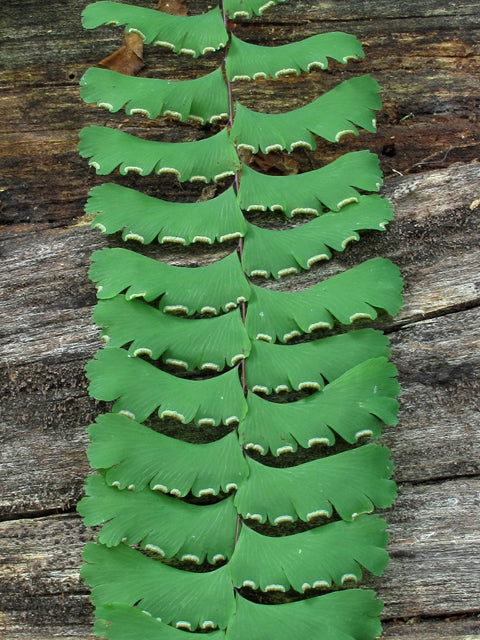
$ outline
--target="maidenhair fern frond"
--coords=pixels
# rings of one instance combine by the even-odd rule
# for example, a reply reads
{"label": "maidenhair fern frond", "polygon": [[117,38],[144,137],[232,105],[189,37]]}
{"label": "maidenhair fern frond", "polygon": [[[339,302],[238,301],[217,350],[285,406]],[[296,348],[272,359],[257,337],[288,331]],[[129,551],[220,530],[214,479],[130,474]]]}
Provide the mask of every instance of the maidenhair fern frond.
{"label": "maidenhair fern frond", "polygon": [[216,377],[203,380],[190,380],[180,378],[158,369],[153,365],[139,358],[132,358],[124,350],[112,347],[98,351],[95,359],[89,362],[86,368],[87,376],[91,381],[89,391],[94,398],[107,401],[116,400],[112,410],[142,422],[157,410],[160,417],[172,417],[183,423],[195,422],[198,426],[215,426],[222,422],[229,425],[239,422],[245,414],[246,403],[236,369],[232,369]]}
{"label": "maidenhair fern frond", "polygon": [[362,566],[375,575],[381,575],[388,562],[388,555],[384,548],[388,538],[385,531],[386,522],[375,515],[363,515],[350,522],[340,521],[292,535],[277,537],[265,536],[243,525],[230,566],[230,570],[236,587],[248,586],[265,591],[287,591],[291,588],[298,592],[303,593],[310,589],[321,587],[328,588],[334,584],[340,586],[351,580],[358,582],[362,579]]}
{"label": "maidenhair fern frond", "polygon": [[198,79],[172,82],[160,79],[129,76],[108,69],[89,68],[80,81],[82,99],[88,103],[96,102],[98,106],[115,113],[124,107],[128,115],[139,113],[153,119],[160,115],[173,117],[183,121],[190,119],[198,121],[203,124],[207,122],[213,123],[228,118],[228,92],[220,68],[213,72]]}
{"label": "maidenhair fern frond", "polygon": [[230,557],[233,553],[235,533],[237,525],[237,512],[233,504],[233,496],[209,505],[195,505],[148,489],[120,490],[107,484],[103,477],[98,475],[90,475],[86,483],[86,497],[78,504],[78,511],[82,515],[87,526],[103,525],[97,540],[108,547],[116,546],[122,543],[129,545],[141,544],[142,549],[161,558],[176,558],[181,561],[202,564],[205,560],[214,565]]}
{"label": "maidenhair fern frond", "polygon": [[187,572],[161,563],[123,544],[110,548],[97,544],[87,544],[82,555],[86,561],[82,568],[81,575],[92,587],[91,596],[95,607],[113,602],[139,606],[143,610],[169,624],[193,630],[199,627],[205,629],[225,628],[235,610],[235,597],[231,585],[231,580],[227,566],[205,573]]}
{"label": "maidenhair fern frond", "polygon": [[172,15],[151,9],[102,0],[87,6],[82,15],[82,25],[87,29],[92,29],[104,25],[124,25],[126,33],[137,32],[146,44],[150,43],[168,48],[178,53],[185,53],[195,57],[225,47],[228,37],[221,14],[218,6],[206,13],[194,16],[186,16]]}
{"label": "maidenhair fern frond", "polygon": [[107,483],[120,489],[136,490],[148,487],[153,490],[179,497],[184,497],[191,492],[196,497],[230,492],[236,489],[247,474],[247,466],[239,444],[237,434],[233,431],[222,438],[207,444],[192,444],[157,432],[123,415],[117,414],[105,414],[98,417],[96,423],[91,425],[88,432],[91,442],[87,452],[92,467],[105,470],[105,479]]}
{"label": "maidenhair fern frond", "polygon": [[92,257],[93,263],[89,272],[90,279],[97,284],[97,294],[100,299],[107,299],[125,291],[126,299],[142,298],[147,301],[152,301],[161,297],[160,309],[165,312],[181,312],[188,315],[199,313],[211,315],[236,308],[238,304],[247,300],[250,294],[250,287],[243,275],[237,256],[233,254],[211,265],[195,268],[171,266],[123,248],[97,250]]}
{"label": "maidenhair fern frond", "polygon": [[[112,182],[92,188],[85,210],[93,219],[91,226],[135,246],[150,245],[144,253],[116,247],[94,252],[89,273],[99,300],[93,315],[106,345],[86,367],[90,396],[113,405],[89,427],[88,458],[96,473],[89,476],[78,510],[87,526],[98,527],[96,542],[85,546],[82,577],[91,588],[96,617],[95,632],[108,640],[184,640],[208,632],[210,640],[304,640],[374,640],[381,632],[379,616],[382,606],[371,590],[347,588],[367,571],[380,576],[387,564],[385,522],[370,512],[390,506],[396,494],[389,449],[376,443],[384,427],[397,424],[399,387],[386,336],[373,328],[346,332],[335,323],[351,326],[357,319],[374,320],[378,313],[396,314],[402,302],[399,269],[379,256],[299,291],[297,284],[257,286],[248,277],[282,278],[333,257],[364,232],[383,231],[392,218],[391,204],[377,194],[383,181],[377,156],[367,151],[351,152],[316,170],[287,176],[267,176],[246,165],[249,152],[294,151],[298,146],[314,150],[317,136],[336,143],[347,133],[375,132],[375,113],[380,107],[378,83],[366,76],[349,79],[297,110],[274,114],[255,112],[235,101],[231,82],[296,74],[364,57],[359,40],[344,33],[326,33],[283,46],[265,47],[244,42],[233,34],[231,19],[255,17],[284,0],[225,0],[203,15],[183,16],[102,0],[84,9],[83,26],[119,25],[148,43],[197,57],[225,48],[217,57],[218,69],[194,80],[175,81],[125,75],[106,69],[90,68],[81,79],[81,98],[115,114],[124,108],[129,119],[108,127],[90,126],[80,132],[79,152],[101,176],[112,173],[150,175],[150,193],[157,195],[155,175],[172,174],[180,181],[219,183],[202,191],[198,202],[170,202]],[[166,117],[208,125],[204,134],[194,130],[182,144],[160,140],[167,128],[137,127],[136,116]],[[274,214],[247,221],[244,212],[315,215],[307,224],[288,223],[277,231]],[[173,265],[162,261],[166,242],[179,258]],[[199,258],[200,246],[218,244],[209,257]],[[193,199],[189,189],[180,200]]]}
{"label": "maidenhair fern frond", "polygon": [[232,34],[226,64],[226,74],[230,81],[249,80],[255,80],[259,78],[277,77],[294,73],[298,76],[301,71],[310,71],[314,69],[328,69],[328,57],[345,64],[350,59],[356,60],[364,57],[360,42],[352,35],[338,32],[314,35],[301,41],[274,47],[261,46],[245,42]]}
{"label": "maidenhair fern frond", "polygon": [[239,167],[239,162],[233,145],[225,129],[213,136],[199,141],[179,143],[158,142],[139,138],[124,132],[106,127],[92,126],[81,129],[78,148],[80,155],[85,158],[90,158],[89,163],[99,175],[106,175],[117,169],[123,176],[130,172],[137,173],[143,176],[153,173],[160,174],[174,174],[180,182],[185,180],[205,182],[216,181],[224,177],[234,174]]}
{"label": "maidenhair fern frond", "polygon": [[278,339],[282,342],[286,342],[294,337],[322,328],[332,328],[335,320],[347,325],[360,318],[376,319],[377,315],[376,309],[381,309],[394,316],[402,304],[401,292],[403,287],[398,268],[387,259],[374,258],[303,291],[291,292],[274,291],[252,285],[249,306],[250,312],[246,321],[247,332],[251,338],[274,342]]}
{"label": "maidenhair fern frond", "polygon": [[240,439],[244,447],[265,454],[270,451],[276,456],[297,450],[297,443],[305,449],[318,444],[332,446],[335,442],[335,433],[339,435],[348,443],[354,444],[366,436],[376,438],[380,436],[382,424],[392,425],[397,423],[398,404],[395,399],[399,392],[395,367],[384,358],[377,358],[364,361],[349,370],[317,392],[307,398],[294,402],[282,403],[270,402],[252,393],[247,396],[248,412],[239,427]]}
{"label": "maidenhair fern frond", "polygon": [[332,250],[343,252],[350,241],[358,241],[360,237],[357,231],[374,230],[384,231],[388,222],[392,219],[393,213],[388,201],[375,195],[360,196],[357,203],[352,203],[342,208],[341,213],[327,213],[303,225],[286,230],[275,230],[265,229],[249,223],[245,240],[242,261],[245,272],[250,276],[272,276],[277,279],[287,275],[308,269],[314,264],[332,257]]}
{"label": "maidenhair fern frond", "polygon": [[228,640],[290,640],[294,638],[317,638],[320,632],[322,640],[364,640],[378,638],[381,632],[381,627],[378,616],[383,607],[382,603],[375,599],[374,591],[361,589],[352,589],[330,593],[310,599],[273,606],[251,602],[245,598],[238,598],[236,611],[228,630]]}
{"label": "maidenhair fern frond", "polygon": [[223,6],[226,14],[231,18],[251,18],[253,14],[260,16],[269,8],[276,5],[280,2],[284,2],[286,0],[223,0]]}
{"label": "maidenhair fern frond", "polygon": [[278,114],[262,113],[250,110],[237,102],[234,123],[231,130],[231,137],[239,149],[248,149],[254,154],[260,150],[265,153],[283,150],[292,151],[299,146],[314,150],[316,146],[314,134],[332,142],[337,142],[348,133],[358,135],[357,125],[370,132],[376,132],[375,112],[380,108],[379,87],[376,81],[368,75],[347,80],[311,103],[294,111]]}
{"label": "maidenhair fern frond", "polygon": [[367,151],[360,151],[344,155],[326,166],[304,173],[287,176],[271,176],[262,174],[243,164],[242,175],[238,196],[239,206],[247,211],[283,211],[287,217],[297,214],[309,214],[318,215],[326,208],[332,211],[338,211],[347,204],[359,201],[361,191],[378,191],[382,183],[381,173],[377,156]]}
{"label": "maidenhair fern frond", "polygon": [[268,466],[248,458],[249,474],[248,482],[241,484],[235,496],[235,505],[243,518],[261,523],[268,521],[273,525],[300,520],[308,522],[318,517],[330,518],[335,510],[342,520],[351,521],[360,514],[373,512],[374,507],[385,508],[391,505],[396,495],[396,485],[390,478],[393,469],[389,449],[372,443],[327,457],[318,459],[295,466],[278,468]]}
{"label": "maidenhair fern frond", "polygon": [[161,359],[167,364],[190,370],[199,369],[214,371],[221,371],[227,366],[234,366],[249,355],[251,346],[239,310],[211,318],[188,319],[164,313],[138,300],[128,300],[122,295],[106,300],[100,301],[94,310],[93,317],[97,325],[104,328],[101,334],[109,346],[122,347],[129,343],[129,352],[132,356],[146,355],[152,359]]}
{"label": "maidenhair fern frond", "polygon": [[146,245],[158,238],[159,244],[172,243],[186,245],[193,243],[211,244],[215,242],[225,242],[244,236],[248,227],[237,201],[233,188],[228,189],[214,199],[193,203],[171,202],[152,197],[138,191],[112,183],[105,183],[90,190],[89,198],[85,207],[86,213],[96,214],[91,227],[98,228],[104,233],[111,234],[123,230],[122,240],[136,240]]}
{"label": "maidenhair fern frond", "polygon": [[368,359],[382,357],[388,358],[390,354],[388,339],[381,331],[370,329],[362,329],[302,343],[285,345],[269,343],[263,340],[252,341],[251,351],[246,370],[246,379],[248,387],[251,391],[267,394],[293,390],[322,389],[326,381],[331,382],[352,368]]}
{"label": "maidenhair fern frond", "polygon": [[[136,640],[139,636],[144,640],[159,640],[191,640],[191,636],[187,636],[188,632],[168,625],[137,607],[132,607],[122,604],[109,605],[99,606],[95,611],[97,619],[94,626],[95,633],[103,638],[114,640]],[[225,640],[225,632],[221,630],[209,631],[209,640]]]}

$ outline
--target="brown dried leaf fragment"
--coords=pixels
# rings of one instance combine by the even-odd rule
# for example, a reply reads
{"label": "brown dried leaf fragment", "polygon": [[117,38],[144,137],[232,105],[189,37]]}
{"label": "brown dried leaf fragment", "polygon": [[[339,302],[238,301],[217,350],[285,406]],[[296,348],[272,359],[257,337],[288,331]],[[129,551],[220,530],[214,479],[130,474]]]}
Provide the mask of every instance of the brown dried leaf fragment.
{"label": "brown dried leaf fragment", "polygon": [[218,188],[218,184],[210,184],[212,185],[208,185],[203,188],[201,194],[198,199],[197,202],[201,202],[209,200],[216,196]]}
{"label": "brown dried leaf fragment", "polygon": [[184,0],[158,0],[157,4],[155,8],[160,11],[170,14],[175,15],[181,15],[185,16],[189,13]]}
{"label": "brown dried leaf fragment", "polygon": [[105,68],[127,75],[135,75],[144,67],[143,58],[143,40],[136,32],[125,33],[125,45],[98,63],[98,67]]}
{"label": "brown dried leaf fragment", "polygon": [[257,154],[253,155],[249,163],[251,167],[258,171],[259,171],[273,175],[293,175],[299,173],[299,164],[290,154],[278,152],[272,152],[268,154],[259,151]]}

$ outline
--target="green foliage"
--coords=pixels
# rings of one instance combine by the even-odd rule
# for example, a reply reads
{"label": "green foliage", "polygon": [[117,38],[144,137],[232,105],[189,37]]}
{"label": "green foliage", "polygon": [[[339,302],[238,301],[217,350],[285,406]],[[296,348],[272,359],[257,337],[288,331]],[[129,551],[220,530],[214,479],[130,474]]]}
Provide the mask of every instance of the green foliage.
{"label": "green foliage", "polygon": [[138,358],[132,358],[125,350],[111,347],[98,352],[95,360],[90,361],[86,368],[87,376],[91,381],[88,392],[95,398],[106,401],[116,400],[113,409],[141,422],[158,409],[160,418],[173,417],[183,423],[187,423],[193,420],[199,425],[217,425],[222,422],[228,425],[239,422],[246,410],[246,403],[235,367],[219,376],[203,380],[190,380],[180,378],[158,369],[150,363]]}
{"label": "green foliage", "polygon": [[105,328],[101,335],[109,346],[121,347],[129,343],[128,351],[133,356],[144,354],[155,360],[161,357],[166,364],[179,366],[188,370],[201,369],[217,371],[236,364],[250,353],[251,346],[239,310],[211,318],[200,318],[193,320],[166,314],[138,300],[126,300],[125,296],[120,295],[98,303],[93,314],[96,324]]}
{"label": "green foliage", "polygon": [[[90,427],[89,432],[91,443],[88,450],[89,461],[94,468],[106,469],[105,478],[107,483],[120,489],[144,489],[147,485],[154,491],[158,491],[178,497],[185,497],[190,491],[194,496],[217,495],[221,491],[227,493],[237,488],[247,474],[247,466],[234,431],[220,439],[206,444],[196,445],[158,433],[122,415],[116,414],[99,415],[96,423]],[[182,465],[183,460],[189,460],[189,465]]]}
{"label": "green foliage", "polygon": [[389,450],[385,447],[369,444],[342,453],[286,468],[279,468],[267,466],[252,459],[248,459],[249,471],[248,481],[241,484],[235,496],[235,504],[240,514],[245,518],[264,523],[268,520],[272,524],[277,525],[286,522],[293,522],[299,519],[308,522],[319,516],[331,518],[334,508],[341,519],[350,521],[360,514],[372,512],[374,507],[384,508],[390,506],[396,494],[396,484],[390,478],[392,471],[392,463],[388,460]]}
{"label": "green foliage", "polygon": [[286,346],[262,341],[253,341],[246,376],[248,387],[252,391],[268,394],[273,391],[277,393],[284,391],[310,389],[318,390],[323,388],[325,380],[331,382],[357,365],[370,358],[389,357],[388,339],[380,332],[370,329],[364,329],[320,339]]}
{"label": "green foliage", "polygon": [[202,122],[214,122],[228,117],[228,91],[222,77],[221,68],[205,76],[191,81],[173,82],[159,79],[132,77],[106,69],[90,68],[81,79],[81,96],[85,102],[97,102],[98,106],[106,108],[111,112],[116,112],[124,107],[128,115],[140,113],[152,119],[160,115],[168,115],[183,120],[192,119]]}
{"label": "green foliage", "polygon": [[247,332],[251,338],[273,342],[278,339],[283,343],[295,337],[322,328],[332,329],[335,319],[342,324],[349,324],[360,318],[374,319],[378,316],[375,308],[383,309],[392,315],[397,313],[403,301],[400,294],[401,282],[398,268],[386,259],[374,258],[303,291],[290,292],[276,291],[252,285],[249,301],[249,312],[246,322]]}
{"label": "green foliage", "polygon": [[[334,431],[348,443],[354,444],[361,438],[366,436],[379,438],[381,430],[381,421],[389,425],[396,424],[397,402],[393,399],[398,393],[398,385],[393,378],[396,374],[395,367],[383,358],[376,358],[367,360],[351,368],[316,394],[296,402],[284,403],[269,402],[252,393],[247,396],[248,412],[239,429],[241,439],[247,449],[253,449],[265,454],[270,450],[274,455],[297,450],[297,442],[305,448],[318,444],[334,445],[335,440]],[[312,388],[317,382],[308,381],[302,384],[303,388],[308,385]]]}
{"label": "green foliage", "polygon": [[177,53],[186,53],[195,57],[224,47],[228,39],[221,13],[218,6],[203,15],[187,17],[166,14],[150,9],[132,6],[110,1],[99,1],[87,6],[83,13],[82,23],[85,28],[92,29],[104,24],[125,25],[125,31],[138,33],[142,38],[145,44],[151,44],[167,47]]}
{"label": "green foliage", "polygon": [[266,229],[249,224],[247,229],[242,262],[246,273],[251,276],[260,275],[267,277],[272,276],[276,278],[310,268],[314,263],[332,258],[331,249],[340,252],[344,250],[349,242],[360,239],[359,230],[383,230],[392,217],[391,209],[386,201],[371,194],[371,196],[360,196],[357,203],[352,203],[345,207],[341,214],[327,213],[303,225],[286,230],[279,231]]}
{"label": "green foliage", "polygon": [[296,110],[279,114],[256,113],[237,102],[234,123],[231,130],[231,136],[238,148],[245,148],[256,154],[259,149],[265,153],[281,150],[293,151],[296,147],[306,147],[313,150],[317,147],[313,133],[331,142],[337,142],[348,133],[358,135],[357,125],[371,132],[375,131],[374,111],[380,109],[379,88],[375,80],[368,76],[364,76],[347,80],[309,104]]}
{"label": "green foliage", "polygon": [[97,214],[92,224],[108,235],[123,230],[122,240],[134,239],[146,245],[158,238],[159,243],[187,244],[201,242],[209,244],[231,240],[246,235],[247,224],[238,205],[233,188],[229,188],[217,197],[207,201],[192,203],[168,202],[113,183],[106,183],[92,189],[85,208],[86,212]]}
{"label": "green foliage", "polygon": [[225,0],[223,4],[224,10],[227,16],[234,18],[239,17],[244,17],[251,18],[253,14],[262,15],[266,9],[279,3],[285,0]]}
{"label": "green foliage", "polygon": [[239,303],[247,300],[250,294],[250,288],[243,276],[240,263],[234,253],[222,260],[206,267],[194,268],[186,268],[170,266],[121,247],[96,251],[92,257],[93,263],[89,272],[90,277],[97,285],[99,299],[107,299],[125,291],[125,299],[142,298],[148,302],[161,298],[160,309],[165,312],[182,311],[190,316],[196,312],[214,314],[234,309]]}
{"label": "green foliage", "polygon": [[360,564],[376,575],[381,575],[388,562],[388,556],[384,548],[388,538],[385,532],[386,522],[375,516],[370,517],[363,515],[351,522],[339,521],[289,536],[275,537],[263,536],[246,526],[242,528],[234,555],[230,563],[230,567],[234,584],[238,588],[253,583],[254,588],[264,591],[287,591],[291,588],[300,593],[319,586],[330,587],[333,583],[340,586],[348,580],[360,581],[362,574]]}
{"label": "green foliage", "polygon": [[106,127],[91,126],[81,129],[79,151],[82,157],[90,159],[89,163],[101,175],[109,174],[117,168],[124,175],[131,171],[144,176],[153,172],[159,174],[169,173],[177,176],[179,180],[185,180],[205,182],[215,181],[233,174],[240,165],[234,147],[225,129],[216,135],[197,142],[173,143],[164,143],[141,139],[126,133]]}
{"label": "green foliage", "polygon": [[87,562],[82,569],[82,576],[92,587],[92,597],[97,606],[114,602],[135,605],[166,622],[193,629],[200,628],[225,628],[235,610],[235,600],[228,565],[211,572],[201,573],[188,572],[169,566],[149,557],[134,549],[122,544],[111,548],[102,545],[90,543],[84,548],[84,557]]}
{"label": "green foliage", "polygon": [[359,42],[353,35],[341,33],[325,33],[310,37],[298,42],[276,47],[266,47],[247,43],[232,35],[228,57],[226,61],[226,74],[230,81],[249,80],[271,77],[277,78],[282,75],[294,73],[298,75],[303,71],[309,71],[315,68],[324,69],[328,67],[328,57],[344,63],[351,59],[363,58],[363,52]]}
{"label": "green foliage", "polygon": [[381,631],[378,615],[381,609],[381,603],[374,599],[374,592],[367,590],[347,590],[349,591],[334,592],[317,598],[279,605],[275,607],[253,603],[243,598],[238,599],[237,609],[227,634],[228,640],[242,640],[246,638],[253,640],[276,640],[280,638],[316,638],[324,640],[365,640],[378,637]]}
{"label": "green foliage", "polygon": [[196,558],[200,564],[206,560],[212,564],[231,557],[233,551],[237,517],[232,497],[213,504],[198,506],[148,489],[120,490],[107,484],[101,476],[92,475],[87,479],[86,488],[87,497],[82,500],[78,509],[88,526],[104,525],[98,536],[98,542],[110,547],[122,544],[133,545],[140,543],[143,549],[160,557],[188,560]]}
{"label": "green foliage", "polygon": [[269,209],[273,211],[283,211],[287,217],[301,213],[317,215],[327,209],[333,211],[338,211],[347,204],[361,200],[359,190],[370,191],[378,191],[382,183],[377,157],[366,150],[343,155],[328,165],[317,170],[290,176],[270,176],[261,174],[244,165],[242,169],[242,178],[238,195],[239,205],[247,211],[265,211]]}
{"label": "green foliage", "polygon": [[[99,526],[97,540],[85,547],[82,576],[91,589],[96,612],[95,633],[110,640],[181,640],[197,630],[213,640],[285,640],[308,637],[320,640],[372,640],[380,634],[379,614],[383,605],[369,589],[347,588],[361,580],[364,571],[380,576],[387,563],[385,523],[372,510],[390,506],[396,494],[388,448],[376,443],[384,425],[396,425],[399,389],[386,338],[377,328],[346,331],[356,320],[376,320],[378,313],[394,315],[400,309],[402,281],[397,266],[378,256],[303,289],[259,285],[260,279],[277,279],[311,268],[343,251],[365,231],[383,231],[393,216],[390,204],[376,193],[383,182],[377,157],[366,150],[348,153],[321,168],[297,175],[268,176],[249,167],[243,150],[268,152],[315,146],[317,136],[336,143],[347,133],[375,130],[375,112],[380,106],[377,82],[366,76],[349,79],[297,110],[276,115],[253,111],[232,100],[231,82],[269,78],[327,68],[329,58],[342,63],[364,57],[356,38],[342,33],[323,34],[278,47],[259,47],[233,36],[228,19],[256,17],[283,0],[227,0],[203,15],[183,17],[114,2],[95,2],[83,12],[86,29],[115,23],[141,35],[144,41],[196,57],[226,47],[223,67],[192,81],[173,81],[127,76],[105,69],[90,68],[81,79],[82,98],[114,113],[124,108],[128,116],[167,117],[209,125],[212,134],[196,142],[174,143],[154,140],[108,127],[88,126],[80,134],[79,152],[98,173],[174,174],[179,181],[218,182],[218,195],[204,202],[169,202],[111,182],[92,188],[86,207],[94,228],[137,246],[153,244],[147,255],[120,246],[95,252],[89,274],[100,298],[93,315],[106,345],[86,367],[91,397],[114,404],[89,427],[88,457],[95,472],[86,481],[86,496],[77,507],[87,526]],[[157,259],[158,244],[223,246],[230,254],[205,266],[177,267]],[[271,228],[273,214],[283,212],[288,228],[276,230],[247,220],[243,212],[261,212]],[[308,222],[292,223],[297,213],[315,216]]]}
{"label": "green foliage", "polygon": [[[94,628],[95,633],[104,638],[110,638],[114,640],[136,640],[140,637],[144,640],[187,640],[189,636],[185,631],[167,625],[158,619],[136,607],[120,604],[108,605],[97,608],[96,612],[97,618]],[[225,640],[225,633],[221,631],[214,631],[209,633],[209,640]]]}

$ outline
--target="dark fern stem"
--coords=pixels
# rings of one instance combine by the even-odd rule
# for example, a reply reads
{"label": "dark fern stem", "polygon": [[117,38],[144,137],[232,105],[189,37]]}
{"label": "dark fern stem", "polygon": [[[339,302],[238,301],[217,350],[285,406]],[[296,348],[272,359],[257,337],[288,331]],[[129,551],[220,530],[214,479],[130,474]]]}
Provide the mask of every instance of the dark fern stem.
{"label": "dark fern stem", "polygon": [[[225,28],[229,36],[229,41],[226,47],[222,68],[228,91],[228,104],[229,108],[228,119],[228,125],[230,129],[233,125],[234,117],[233,96],[232,85],[226,74],[225,69],[226,62],[230,45],[230,37],[231,33],[224,5],[224,0],[220,0],[220,5]],[[239,373],[243,391],[246,398],[248,392],[246,378],[246,362],[244,357],[239,364]],[[240,531],[242,524],[242,519],[239,512],[237,518],[234,542],[234,548],[236,548]],[[241,264],[243,258],[244,238],[240,237],[238,243],[237,253]],[[236,170],[234,177],[234,191],[238,195],[240,180],[240,170]],[[242,321],[245,326],[247,310],[247,303],[243,301],[240,305]],[[246,456],[245,446],[241,443],[242,452],[245,458]]]}

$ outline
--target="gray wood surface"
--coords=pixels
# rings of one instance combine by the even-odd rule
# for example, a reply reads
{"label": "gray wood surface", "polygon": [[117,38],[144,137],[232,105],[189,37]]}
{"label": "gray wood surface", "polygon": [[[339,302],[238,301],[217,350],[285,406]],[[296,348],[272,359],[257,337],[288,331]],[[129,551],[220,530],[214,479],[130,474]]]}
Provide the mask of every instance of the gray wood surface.
{"label": "gray wood surface", "polygon": [[[400,424],[386,430],[382,441],[391,448],[400,492],[394,507],[384,514],[389,523],[391,562],[383,577],[365,582],[374,586],[385,603],[384,634],[388,640],[480,640],[480,424],[480,270],[480,183],[478,110],[480,94],[480,3],[475,1],[315,2],[308,0],[286,3],[266,15],[266,20],[239,27],[238,34],[254,42],[278,44],[330,29],[356,33],[365,45],[367,60],[345,68],[332,65],[334,73],[238,87],[245,105],[261,109],[267,100],[277,112],[302,105],[339,79],[370,72],[382,85],[384,105],[377,136],[363,135],[340,146],[320,144],[312,162],[324,164],[340,152],[368,146],[379,155],[387,178],[383,193],[393,201],[397,217],[386,234],[369,235],[330,264],[268,286],[296,289],[373,255],[387,255],[399,265],[405,280],[405,306],[397,318],[378,322],[389,334],[402,385]],[[87,190],[99,181],[75,152],[78,129],[88,123],[119,124],[114,115],[81,104],[77,83],[83,71],[122,44],[120,31],[103,29],[93,33],[82,32],[78,18],[85,2],[55,0],[44,4],[28,0],[8,0],[0,7],[0,37],[3,41],[0,63],[0,518],[0,638],[7,640],[91,639],[91,608],[86,587],[79,580],[81,546],[95,534],[85,529],[74,511],[88,470],[85,426],[105,407],[88,397],[82,368],[100,344],[90,317],[95,298],[87,273],[90,253],[96,248],[117,243],[91,231],[82,210]],[[147,57],[145,73],[188,78],[213,69],[218,61],[214,56],[202,61],[180,59],[158,50]],[[147,127],[164,140],[188,140],[202,135],[199,129],[159,119]],[[162,258],[177,264],[217,260],[223,253],[214,248],[202,259],[200,253],[162,248]],[[177,187],[173,180],[146,180],[147,187],[162,197],[174,197]],[[310,168],[308,155],[296,151],[289,160],[301,170]],[[119,118],[129,130],[145,133],[145,125],[124,115]],[[185,186],[184,199],[199,197],[198,187]],[[196,11],[204,10],[207,2],[186,3]],[[127,177],[121,182],[135,186],[139,178]]]}

